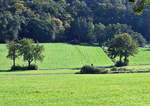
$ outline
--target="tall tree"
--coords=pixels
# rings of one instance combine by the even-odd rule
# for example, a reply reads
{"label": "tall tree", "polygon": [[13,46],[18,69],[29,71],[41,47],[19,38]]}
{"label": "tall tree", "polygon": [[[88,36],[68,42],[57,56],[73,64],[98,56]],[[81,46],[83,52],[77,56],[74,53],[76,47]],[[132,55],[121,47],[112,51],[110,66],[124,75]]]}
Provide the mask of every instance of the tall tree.
{"label": "tall tree", "polygon": [[[132,38],[129,34],[125,33],[117,35],[115,35],[115,37],[109,42],[108,49],[109,53],[112,57],[113,58],[119,57],[119,65],[127,65],[129,61],[128,58],[130,56],[134,56],[138,51],[138,43],[132,39]],[[124,63],[122,60],[123,56],[124,58]]]}
{"label": "tall tree", "polygon": [[19,55],[18,52],[18,48],[19,50],[18,46],[19,47],[17,43],[14,41],[10,41],[10,43],[9,41],[7,45],[8,51],[7,59],[8,58],[9,58],[13,60],[13,67],[15,67],[15,62],[16,64],[15,60],[16,62],[16,57],[17,59]]}
{"label": "tall tree", "polygon": [[82,42],[87,42],[92,41],[93,38],[94,40],[94,26],[93,22],[89,20],[84,17],[79,17],[72,23],[71,34],[73,36],[71,36],[73,40],[76,39]]}
{"label": "tall tree", "polygon": [[98,41],[100,46],[101,46],[105,43],[103,42],[106,42],[106,36],[105,27],[106,29],[105,25],[104,25],[101,23],[97,24],[95,26],[95,31],[94,32],[96,37]]}
{"label": "tall tree", "polygon": [[16,40],[17,39],[20,28],[21,25],[19,16],[17,15],[13,15],[12,13],[8,11],[4,11],[3,13],[2,11],[2,16],[0,18],[0,42],[5,42],[7,40]]}
{"label": "tall tree", "polygon": [[44,57],[42,54],[42,53],[44,49],[44,47],[38,44],[36,45],[32,44],[35,42],[31,39],[27,39],[25,38],[20,41],[20,45],[19,50],[21,56],[22,54],[24,61],[27,61],[28,63],[28,67],[30,67],[32,62],[35,61],[40,60],[38,61],[42,61]]}

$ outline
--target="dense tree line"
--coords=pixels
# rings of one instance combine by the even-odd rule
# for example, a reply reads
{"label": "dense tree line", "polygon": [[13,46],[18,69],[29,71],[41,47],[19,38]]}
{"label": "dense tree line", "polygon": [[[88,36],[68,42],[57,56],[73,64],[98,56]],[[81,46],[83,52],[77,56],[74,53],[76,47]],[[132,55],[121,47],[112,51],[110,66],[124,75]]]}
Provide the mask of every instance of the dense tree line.
{"label": "dense tree line", "polygon": [[150,24],[146,24],[149,22],[149,7],[146,8],[142,15],[138,15],[134,14],[132,9],[134,5],[126,0],[0,0],[0,43],[4,43],[8,40],[15,40],[25,38],[31,38],[36,41],[41,42],[66,42],[74,40],[78,40],[80,42],[85,42],[89,43],[94,42],[99,42],[100,45],[104,44],[107,41],[111,40],[115,34],[128,33],[135,39],[138,40],[139,44],[143,46],[145,44],[146,40],[150,41],[149,32]]}

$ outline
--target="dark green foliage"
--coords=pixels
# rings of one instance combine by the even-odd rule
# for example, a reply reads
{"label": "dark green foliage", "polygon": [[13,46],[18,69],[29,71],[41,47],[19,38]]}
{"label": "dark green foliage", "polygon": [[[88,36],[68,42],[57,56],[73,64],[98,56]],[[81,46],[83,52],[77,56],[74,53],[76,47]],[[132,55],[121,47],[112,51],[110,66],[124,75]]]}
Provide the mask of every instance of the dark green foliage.
{"label": "dark green foliage", "polygon": [[81,42],[87,42],[94,41],[94,26],[93,22],[89,21],[84,17],[79,17],[72,23],[71,34],[73,36],[70,36],[74,39],[76,39],[80,41]]}
{"label": "dark green foliage", "polygon": [[20,17],[18,15],[14,15],[9,11],[5,11],[1,13],[2,15],[0,17],[0,42],[3,43],[7,41],[8,40],[12,41],[10,40],[16,40],[18,37],[19,32],[20,28],[20,24],[21,26],[20,21]]}
{"label": "dark green foliage", "polygon": [[13,65],[15,68],[15,61],[17,60],[15,59],[19,57],[19,50],[18,52],[19,48],[19,46],[15,41],[12,41],[8,42],[7,46],[8,50],[8,53],[7,58],[11,58],[9,59],[13,60]]}
{"label": "dark green foliage", "polygon": [[30,67],[32,62],[35,61],[40,60],[38,61],[42,61],[44,57],[42,54],[42,53],[44,49],[45,48],[41,45],[37,44],[36,45],[32,44],[35,42],[31,39],[27,39],[26,38],[22,39],[19,43],[20,44],[19,47],[19,53],[22,57],[23,55],[23,60],[28,62],[28,67]]}
{"label": "dark green foliage", "polygon": [[[125,33],[117,35],[109,42],[108,47],[108,51],[112,59],[113,58],[119,57],[119,60],[116,64],[116,66],[125,66],[129,64],[129,60],[128,57],[131,56],[135,56],[133,55],[137,54],[138,50],[138,43],[132,39],[132,38],[129,34]],[[124,61],[121,60],[124,58]]]}
{"label": "dark green foliage", "polygon": [[30,65],[30,67],[26,66],[13,66],[11,67],[11,71],[15,71],[14,70],[16,71],[19,70],[21,71],[28,70],[38,70],[38,66],[36,65]]}
{"label": "dark green foliage", "polygon": [[[145,45],[145,38],[150,41],[149,32],[150,34],[149,27],[150,29],[149,20],[149,10],[147,7],[144,14],[140,16],[134,15],[132,8],[133,4],[128,3],[126,0],[68,0],[0,0],[0,43],[4,43],[7,40],[11,41],[12,40],[20,39],[25,38],[30,38],[35,41],[42,42],[67,42],[73,40],[77,40],[81,42],[92,43],[98,43],[102,46],[106,42],[112,38],[114,34],[129,33],[133,38],[138,40],[141,46]],[[143,8],[143,1],[140,6],[136,7],[137,10]]]}
{"label": "dark green foliage", "polygon": [[80,71],[80,74],[104,74],[108,72],[103,69],[97,68],[96,68],[92,66],[83,66]]}
{"label": "dark green foliage", "polygon": [[31,38],[35,41],[44,42],[50,42],[52,38],[51,32],[52,28],[51,30],[51,25],[45,21],[43,21],[39,19],[38,19],[34,18],[36,19],[31,19],[28,23],[28,24],[23,26],[24,29],[22,31],[20,37],[22,38],[26,37],[27,38]]}
{"label": "dark green foliage", "polygon": [[[7,46],[8,50],[8,54],[7,57],[13,60],[13,63],[12,70],[18,69],[22,68],[20,69],[24,69],[24,67],[17,66],[16,68],[15,63],[15,61],[17,57],[22,56],[24,61],[27,61],[28,63],[28,67],[27,69],[33,70],[31,69],[35,69],[37,68],[33,66],[35,65],[32,66],[31,64],[34,60],[35,62],[38,61],[42,61],[44,57],[42,53],[43,53],[44,49],[44,47],[43,46],[38,44],[39,43],[34,44],[34,41],[31,39],[27,39],[25,38],[21,40],[20,39],[19,43],[17,43],[14,41],[9,42]],[[25,68],[26,70],[26,67]]]}
{"label": "dark green foliage", "polygon": [[139,13],[143,12],[143,11],[145,7],[144,7],[146,3],[150,5],[150,0],[129,0],[129,2],[132,2],[136,3],[135,7],[133,8],[134,12]]}

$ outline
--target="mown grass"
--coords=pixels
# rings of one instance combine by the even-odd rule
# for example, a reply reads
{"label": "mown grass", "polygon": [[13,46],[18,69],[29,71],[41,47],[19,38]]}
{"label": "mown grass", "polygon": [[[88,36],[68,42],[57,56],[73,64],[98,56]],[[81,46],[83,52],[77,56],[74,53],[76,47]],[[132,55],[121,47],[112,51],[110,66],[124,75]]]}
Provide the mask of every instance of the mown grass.
{"label": "mown grass", "polygon": [[34,70],[20,71],[6,71],[8,72],[2,71],[1,70],[0,75],[5,75],[3,74],[8,75],[10,75],[17,74],[15,75],[20,74],[18,75],[23,74],[47,74],[45,73],[52,74],[50,73],[55,74],[76,74],[74,73],[81,71],[79,70],[66,70],[68,69],[64,70],[66,69],[61,70],[63,69],[60,69],[56,70]]}
{"label": "mown grass", "polygon": [[[44,45],[45,49],[44,53],[43,53],[45,57],[43,62],[42,63],[40,62],[37,63],[39,67],[39,69],[48,69],[65,68],[76,68],[81,67],[84,65],[88,65],[93,64],[96,66],[106,66],[113,65],[112,61],[108,58],[108,56],[104,53],[102,49],[98,47],[88,46],[72,45],[61,43],[51,43],[47,44],[41,44]],[[6,58],[7,54],[7,52],[6,45],[2,44],[0,46],[0,58],[1,56],[0,63],[0,70],[6,70],[10,69],[11,65],[12,65],[12,61]],[[16,62],[16,64],[21,65],[27,65],[27,62],[23,62],[23,60],[21,59],[17,59]]]}
{"label": "mown grass", "polygon": [[149,64],[150,66],[150,48],[139,48],[139,50],[138,55],[137,53],[134,57],[130,57],[129,61],[130,59],[130,65],[140,65],[138,64],[143,65]]}
{"label": "mown grass", "polygon": [[72,74],[68,75],[58,75],[36,76],[6,76],[1,74],[0,77],[0,85],[1,83],[0,92],[1,90],[0,97],[0,105],[3,106],[49,106],[47,105],[54,106],[138,106],[149,105],[150,103],[149,98],[150,100],[150,85],[149,87],[150,79],[150,74],[116,74],[94,75],[76,75]]}
{"label": "mown grass", "polygon": [[137,65],[133,66],[126,66],[121,68],[132,69],[139,69],[137,70],[144,69],[150,69],[150,65]]}

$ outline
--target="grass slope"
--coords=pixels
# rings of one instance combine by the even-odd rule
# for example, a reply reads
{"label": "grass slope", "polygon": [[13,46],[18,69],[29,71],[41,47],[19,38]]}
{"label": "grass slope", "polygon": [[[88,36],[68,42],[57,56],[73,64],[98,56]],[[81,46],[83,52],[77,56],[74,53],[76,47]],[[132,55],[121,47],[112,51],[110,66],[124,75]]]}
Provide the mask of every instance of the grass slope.
{"label": "grass slope", "polygon": [[150,66],[150,48],[139,48],[139,53],[134,56],[135,57],[130,57],[130,65],[144,65],[149,64]]}
{"label": "grass slope", "polygon": [[[37,63],[39,67],[39,69],[47,69],[64,68],[75,68],[80,67],[84,65],[88,65],[93,64],[96,66],[106,66],[113,65],[112,61],[108,58],[108,57],[103,51],[101,48],[97,47],[88,46],[72,45],[61,43],[51,43],[47,44],[42,44],[45,48],[44,55],[45,57],[43,62],[42,63],[40,62]],[[0,70],[6,70],[10,68],[12,64],[12,61],[6,58],[7,52],[6,45],[2,44],[0,46],[0,58],[1,56],[0,63]],[[19,64],[23,65],[27,65],[27,63],[22,61],[22,59],[17,59],[16,63]]]}
{"label": "grass slope", "polygon": [[1,74],[0,77],[0,85],[1,83],[0,92],[1,90],[0,97],[1,95],[0,104],[2,106],[44,106],[48,105],[55,106],[132,106],[145,106],[150,104],[150,100],[149,102],[150,96],[150,85],[149,87],[150,79],[150,74],[122,74],[92,75],[60,75],[38,76],[6,76]]}

